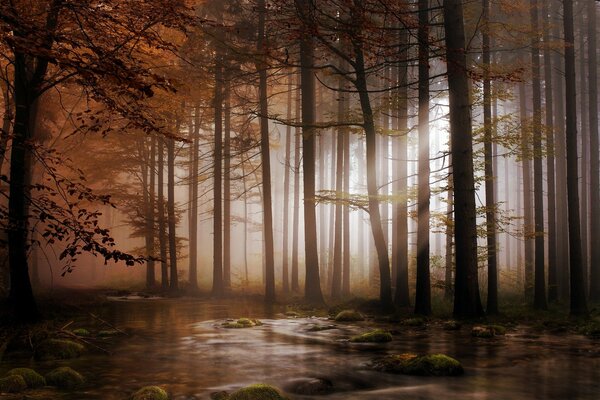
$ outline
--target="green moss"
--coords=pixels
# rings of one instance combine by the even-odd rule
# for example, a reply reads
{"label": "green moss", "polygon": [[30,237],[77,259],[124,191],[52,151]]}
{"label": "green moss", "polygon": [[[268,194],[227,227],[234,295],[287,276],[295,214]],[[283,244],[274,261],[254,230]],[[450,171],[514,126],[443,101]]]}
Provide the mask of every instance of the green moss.
{"label": "green moss", "polygon": [[401,354],[387,356],[374,362],[373,367],[378,370],[385,372],[411,375],[426,376],[457,376],[463,374],[464,370],[461,364],[455,359],[443,354],[435,354],[420,356],[409,353]]}
{"label": "green moss", "polygon": [[27,389],[27,384],[23,377],[19,375],[11,375],[0,379],[0,393],[16,393],[21,392]]}
{"label": "green moss", "polygon": [[20,376],[24,379],[26,383],[28,388],[36,388],[45,386],[46,384],[44,377],[32,369],[26,368],[16,368],[9,371],[7,375],[12,376]]}
{"label": "green moss", "polygon": [[169,396],[165,390],[157,386],[148,386],[142,388],[136,392],[132,395],[131,400],[168,400]]}
{"label": "green moss", "polygon": [[482,338],[490,338],[494,337],[494,330],[487,326],[476,326],[472,328],[471,334],[473,337]]}
{"label": "green moss", "polygon": [[84,328],[77,328],[79,329],[75,329],[71,332],[74,334],[81,337],[88,337],[91,335],[89,331],[90,330],[88,330]]}
{"label": "green moss", "polygon": [[77,388],[81,386],[85,383],[83,376],[76,371],[69,367],[59,367],[48,373],[45,378],[48,385],[57,387],[61,389],[71,390]]}
{"label": "green moss", "polygon": [[311,332],[317,332],[334,329],[338,328],[334,325],[314,325],[311,327],[306,331]]}
{"label": "green moss", "polygon": [[410,318],[403,321],[402,324],[406,326],[416,327],[423,326],[425,325],[426,321],[424,318],[420,317],[416,317],[414,318]]}
{"label": "green moss", "polygon": [[453,320],[448,320],[450,321],[445,321],[443,324],[443,329],[446,330],[451,331],[460,330],[461,326],[462,325],[458,322]]}
{"label": "green moss", "polygon": [[234,322],[226,322],[222,324],[223,327],[229,329],[238,329],[249,328],[262,325],[262,322],[256,319],[242,318],[241,318]]}
{"label": "green moss", "polygon": [[276,388],[272,386],[264,384],[255,384],[238,390],[234,392],[230,395],[229,400],[287,400],[280,391]]}
{"label": "green moss", "polygon": [[213,400],[229,400],[229,393],[225,391],[221,391],[217,392],[214,392],[210,394],[210,398]]}
{"label": "green moss", "polygon": [[359,312],[354,310],[343,310],[336,315],[334,319],[339,322],[348,322],[363,321],[364,319],[363,315]]}
{"label": "green moss", "polygon": [[588,323],[578,327],[577,331],[581,334],[592,337],[600,337],[600,323],[596,321],[590,321]]}
{"label": "green moss", "polygon": [[58,339],[48,339],[39,344],[35,351],[35,357],[39,360],[69,359],[79,357],[84,350],[84,346],[79,343],[70,340]]}
{"label": "green moss", "polygon": [[393,340],[393,338],[390,332],[378,329],[363,334],[352,337],[349,341],[356,343],[380,343],[389,342]]}
{"label": "green moss", "polygon": [[505,335],[507,331],[507,328],[501,325],[494,324],[492,325],[488,325],[488,328],[492,330],[495,336],[496,335]]}
{"label": "green moss", "polygon": [[99,331],[97,335],[100,337],[110,337],[114,336],[119,335],[120,332],[116,330],[101,330],[103,331]]}

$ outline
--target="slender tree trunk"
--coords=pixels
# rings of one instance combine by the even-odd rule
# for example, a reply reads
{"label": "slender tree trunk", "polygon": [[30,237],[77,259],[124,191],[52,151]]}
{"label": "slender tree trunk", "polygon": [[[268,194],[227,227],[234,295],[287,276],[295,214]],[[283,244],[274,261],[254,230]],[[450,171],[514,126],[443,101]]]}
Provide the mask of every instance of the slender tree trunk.
{"label": "slender tree trunk", "polygon": [[452,274],[454,265],[453,244],[453,220],[452,216],[453,210],[453,199],[452,166],[449,167],[448,183],[447,202],[446,217],[447,219],[445,237],[446,235],[445,258],[445,275],[444,296],[446,300],[451,300],[453,296]]}
{"label": "slender tree trunk", "polygon": [[300,40],[301,87],[302,97],[302,132],[304,196],[305,242],[305,259],[306,267],[305,290],[305,299],[308,303],[317,304],[325,303],[321,291],[319,271],[319,262],[317,246],[317,239],[315,189],[315,137],[316,133],[315,124],[315,103],[314,48],[314,40],[311,35],[310,30],[314,23],[314,4],[307,0],[294,0],[306,28]]}
{"label": "slender tree trunk", "polygon": [[454,315],[458,317],[478,317],[484,313],[480,297],[478,279],[476,219],[472,132],[468,74],[465,51],[466,45],[464,30],[462,0],[445,0],[443,6],[446,49],[447,55],[449,93],[451,147],[454,187],[455,233],[456,263],[454,307]]}
{"label": "slender tree trunk", "polygon": [[[348,204],[346,201],[343,207],[343,250],[342,271],[343,275],[342,284],[342,294],[346,296],[350,295],[350,260],[351,256],[350,249],[350,209]],[[344,196],[348,196],[350,192],[350,142],[352,137],[349,131],[347,129],[344,134],[344,147],[343,154],[344,158],[343,162],[344,168],[343,188]],[[343,109],[343,115],[346,116],[349,112],[349,102],[347,96],[344,96]]]}
{"label": "slender tree trunk", "polygon": [[189,281],[191,291],[194,292],[198,290],[197,264],[198,246],[198,195],[199,153],[200,113],[200,104],[196,103],[194,110],[194,122],[192,142],[192,162],[190,174],[191,208],[190,206],[190,248]]}
{"label": "slender tree trunk", "polygon": [[[333,299],[339,299],[341,295],[342,285],[342,243],[343,239],[342,234],[342,205],[340,200],[340,196],[343,189],[343,173],[344,167],[343,163],[344,157],[344,130],[340,127],[337,131],[337,142],[335,176],[335,189],[336,195],[334,233],[335,231],[333,258],[333,267],[331,283],[331,295]],[[342,98],[343,94],[340,91],[338,102],[338,122],[343,122],[343,111],[344,107]]]}
{"label": "slender tree trunk", "polygon": [[[597,34],[596,30],[597,22],[597,7],[594,1],[588,0],[587,5],[588,29],[588,70],[589,75],[587,81],[589,89],[589,99],[588,103],[589,109],[588,115],[589,119],[589,131],[590,189],[591,193],[590,198],[590,237],[594,240],[600,236],[600,186],[599,175],[600,167],[598,121],[598,95],[597,90],[598,86],[597,71]],[[591,246],[590,271],[590,284],[589,288],[590,300],[596,302],[600,301],[600,246],[595,244]]]}
{"label": "slender tree trunk", "polygon": [[261,146],[262,176],[263,198],[263,223],[265,247],[265,301],[272,304],[275,300],[274,248],[271,179],[271,171],[268,109],[267,66],[265,60],[267,47],[265,33],[265,27],[266,11],[265,0],[258,0],[259,18],[259,27],[257,49],[259,53],[260,61],[258,66],[259,78],[260,118]]}
{"label": "slender tree trunk", "polygon": [[483,0],[483,26],[482,30],[483,54],[483,102],[484,124],[484,147],[485,171],[486,215],[487,255],[488,277],[487,314],[498,314],[498,277],[497,258],[495,197],[494,188],[495,174],[493,160],[493,139],[492,112],[491,108],[492,104],[492,97],[490,71],[491,66],[490,43],[489,31],[490,27],[489,15],[490,11],[490,5],[489,0]]}
{"label": "slender tree trunk", "polygon": [[531,41],[531,45],[533,96],[533,137],[534,193],[535,258],[534,281],[534,307],[538,309],[547,309],[545,274],[544,224],[543,185],[542,156],[542,120],[541,97],[540,64],[540,51],[538,5],[537,0],[530,0],[530,15],[533,34]]}
{"label": "slender tree trunk", "polygon": [[530,158],[532,153],[527,130],[527,113],[526,102],[527,102],[525,85],[522,81],[519,85],[520,111],[521,115],[521,140],[522,162],[523,190],[523,213],[524,217],[523,222],[524,244],[525,252],[525,266],[524,270],[525,280],[525,295],[528,300],[532,297],[533,291],[533,279],[534,251],[532,238],[535,232],[535,228],[532,215],[533,207],[531,196],[532,189],[531,186],[531,167]]}
{"label": "slender tree trunk", "polygon": [[145,232],[144,231],[146,256],[149,257],[146,267],[146,289],[152,289],[155,284],[155,267],[153,258],[154,248],[154,192],[152,186],[154,182],[154,166],[153,164],[155,148],[155,137],[151,136],[151,144],[148,152],[147,140],[142,140],[141,147],[145,157],[141,157],[142,163],[141,167],[144,205],[144,210]]}
{"label": "slender tree trunk", "polygon": [[2,91],[4,104],[4,111],[2,127],[0,133],[0,174],[2,173],[2,169],[5,159],[8,142],[11,131],[11,127],[13,120],[13,103],[12,105],[13,100],[10,95],[9,91],[8,86],[3,83],[0,83],[0,87]]}
{"label": "slender tree trunk", "polygon": [[163,290],[168,289],[169,285],[168,267],[167,258],[167,232],[165,216],[164,182],[164,141],[168,139],[159,136],[158,140],[159,144],[158,149],[158,208],[159,240],[161,264],[161,286]]}
{"label": "slender tree trunk", "polygon": [[231,291],[231,116],[230,93],[229,81],[225,77],[224,82],[224,141],[223,156],[224,160],[223,181],[224,188],[223,189],[223,287],[226,292]]}
{"label": "slender tree trunk", "polygon": [[[299,284],[299,273],[298,269],[299,263],[299,231],[300,227],[299,222],[300,198],[300,194],[301,150],[301,134],[300,129],[296,126],[294,134],[295,141],[294,146],[294,198],[293,215],[292,238],[292,257],[291,280],[291,288],[292,292],[297,293],[300,291]],[[301,122],[300,115],[300,87],[298,84],[295,100],[295,121],[297,125]]]}
{"label": "slender tree trunk", "polygon": [[396,194],[399,198],[396,204],[396,212],[397,216],[394,226],[394,243],[393,248],[396,273],[396,289],[394,302],[397,307],[410,307],[408,267],[408,211],[407,206],[408,168],[407,164],[408,154],[408,63],[409,33],[408,29],[402,29],[400,33],[399,42],[400,49],[398,71],[398,135],[397,139],[398,151],[395,155],[398,161],[397,171]]}
{"label": "slender tree trunk", "polygon": [[575,55],[574,44],[573,9],[573,0],[563,0],[563,15],[565,46],[565,81],[566,127],[567,177],[569,237],[570,272],[570,313],[574,316],[584,316],[588,313],[584,283],[580,220],[579,210],[578,175],[577,126],[576,94]]}
{"label": "slender tree trunk", "polygon": [[284,294],[288,294],[290,289],[289,284],[289,215],[290,191],[291,139],[292,103],[293,76],[291,73],[288,77],[287,111],[286,140],[284,170],[284,194],[283,217],[283,244],[282,267],[282,286]]}
{"label": "slender tree trunk", "polygon": [[[175,203],[175,142],[173,138],[167,138],[168,164],[168,225],[170,269],[170,276],[169,285],[171,291],[178,291],[178,285],[177,255],[176,236]],[[177,115],[175,135],[179,135],[180,133],[181,119]]]}
{"label": "slender tree trunk", "polygon": [[419,0],[418,4],[419,10],[419,23],[418,32],[419,48],[418,52],[419,60],[419,82],[418,86],[419,98],[418,116],[419,130],[418,182],[417,243],[417,265],[415,314],[426,315],[431,314],[430,256],[429,236],[430,232],[430,188],[429,177],[430,173],[429,140],[429,23],[429,0]]}
{"label": "slender tree trunk", "polygon": [[393,304],[391,290],[390,264],[381,219],[379,206],[377,176],[376,132],[370,98],[367,86],[364,57],[363,53],[362,44],[359,40],[355,40],[353,44],[356,59],[355,68],[356,76],[355,85],[359,95],[363,118],[363,125],[365,130],[366,140],[366,157],[368,201],[368,207],[372,233],[378,260],[380,284],[380,297],[381,307],[385,310],[393,309]]}
{"label": "slender tree trunk", "polygon": [[215,83],[213,104],[214,110],[214,133],[215,139],[214,148],[213,189],[214,195],[213,218],[213,274],[212,295],[215,297],[221,297],[224,293],[223,270],[223,243],[222,198],[222,182],[223,122],[223,71],[222,60],[219,49],[217,52],[217,59],[215,65]]}
{"label": "slender tree trunk", "polygon": [[547,201],[548,223],[548,300],[555,303],[558,299],[556,233],[556,201],[554,151],[554,131],[555,125],[553,119],[554,111],[552,77],[552,63],[550,41],[550,28],[547,22],[548,10],[548,6],[547,2],[543,2],[544,25],[543,34],[544,46],[543,57],[544,61],[545,99],[545,111],[547,162],[547,187],[548,197]]}

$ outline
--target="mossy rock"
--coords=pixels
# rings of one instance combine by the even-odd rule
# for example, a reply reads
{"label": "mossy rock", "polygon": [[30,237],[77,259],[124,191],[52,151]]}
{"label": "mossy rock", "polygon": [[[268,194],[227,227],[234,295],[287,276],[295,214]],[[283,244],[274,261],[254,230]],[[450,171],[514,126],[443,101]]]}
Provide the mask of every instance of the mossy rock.
{"label": "mossy rock", "polygon": [[43,376],[36,372],[35,370],[27,368],[14,368],[9,371],[7,375],[10,376],[21,376],[25,381],[28,388],[37,388],[45,386],[46,382]]}
{"label": "mossy rock", "polygon": [[413,317],[415,318],[410,318],[403,321],[402,325],[413,327],[420,327],[425,325],[426,321],[424,318],[420,317]]}
{"label": "mossy rock", "polygon": [[314,325],[307,330],[309,332],[318,332],[328,330],[337,329],[337,326],[333,325]]}
{"label": "mossy rock", "polygon": [[74,341],[62,339],[49,339],[44,341],[36,348],[35,353],[36,359],[41,360],[69,359],[79,357],[84,350],[84,346]]}
{"label": "mossy rock", "polygon": [[229,396],[229,400],[287,400],[287,398],[276,388],[272,386],[264,384],[255,384],[238,390],[234,392]]}
{"label": "mossy rock", "polygon": [[18,393],[23,391],[27,389],[27,384],[25,380],[22,376],[18,375],[11,375],[0,379],[0,393]]}
{"label": "mossy rock", "polygon": [[449,321],[445,321],[443,324],[443,329],[449,331],[454,331],[459,330],[461,329],[461,325],[458,321],[450,320]]}
{"label": "mossy rock", "polygon": [[496,336],[506,335],[507,330],[504,326],[498,325],[487,325],[485,326],[477,326],[473,327],[471,332],[472,336],[480,338],[492,338]]}
{"label": "mossy rock", "polygon": [[217,392],[214,392],[210,394],[210,396],[211,400],[229,400],[229,393],[226,391],[221,391]]}
{"label": "mossy rock", "polygon": [[364,320],[364,316],[359,312],[355,310],[344,310],[340,312],[335,316],[334,320],[340,322],[351,322],[362,321]]}
{"label": "mossy rock", "polygon": [[120,334],[120,332],[116,330],[102,330],[98,332],[97,336],[100,337],[111,337],[116,336]]}
{"label": "mossy rock", "polygon": [[390,332],[378,329],[363,334],[352,337],[349,341],[356,343],[382,343],[389,342],[393,340],[393,338]]}
{"label": "mossy rock", "polygon": [[374,362],[373,365],[374,369],[385,372],[410,375],[427,376],[456,376],[464,374],[464,370],[460,362],[444,354],[435,354],[420,356],[410,353],[398,354],[387,356]]}
{"label": "mossy rock", "polygon": [[132,395],[131,400],[168,400],[169,396],[165,390],[157,386],[148,386],[142,388],[136,392]]}
{"label": "mossy rock", "polygon": [[69,367],[59,367],[48,373],[45,378],[48,385],[58,387],[56,388],[70,390],[80,387],[86,382],[85,381],[82,375],[76,371]]}
{"label": "mossy rock", "polygon": [[299,318],[303,315],[295,311],[286,311],[284,315],[289,318]]}
{"label": "mossy rock", "polygon": [[91,336],[90,331],[84,328],[77,328],[72,331],[72,333],[78,336],[83,337],[87,337]]}
{"label": "mossy rock", "polygon": [[262,322],[256,319],[242,318],[239,319],[233,322],[226,322],[222,324],[222,327],[229,329],[238,329],[249,328],[262,325]]}

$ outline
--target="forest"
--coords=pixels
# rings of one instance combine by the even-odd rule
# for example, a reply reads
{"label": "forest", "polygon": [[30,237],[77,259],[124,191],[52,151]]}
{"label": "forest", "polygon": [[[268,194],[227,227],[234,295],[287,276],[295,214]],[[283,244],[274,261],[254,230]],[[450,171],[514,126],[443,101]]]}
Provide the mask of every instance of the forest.
{"label": "forest", "polygon": [[0,0],[0,400],[123,400],[492,399],[597,399],[600,389],[600,257],[600,167],[597,24],[599,0]]}

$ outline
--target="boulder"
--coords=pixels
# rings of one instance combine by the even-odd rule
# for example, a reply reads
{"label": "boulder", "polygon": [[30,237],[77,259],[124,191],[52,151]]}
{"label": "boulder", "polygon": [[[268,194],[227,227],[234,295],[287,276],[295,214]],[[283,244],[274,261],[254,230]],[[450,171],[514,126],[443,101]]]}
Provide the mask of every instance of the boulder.
{"label": "boulder", "polygon": [[28,388],[37,388],[45,386],[46,382],[43,376],[36,372],[35,370],[27,368],[14,368],[9,371],[7,375],[10,376],[21,376],[24,380]]}
{"label": "boulder", "polygon": [[83,376],[76,371],[69,367],[59,367],[48,373],[45,378],[48,385],[56,387],[60,389],[71,390],[77,388],[81,386],[85,383]]}
{"label": "boulder", "polygon": [[132,395],[131,400],[168,400],[169,396],[165,390],[157,386],[148,386],[142,388],[136,392]]}
{"label": "boulder", "polygon": [[336,315],[334,319],[339,322],[351,322],[362,321],[364,320],[364,316],[359,312],[354,310],[343,310]]}
{"label": "boulder", "polygon": [[390,332],[378,329],[363,334],[352,337],[349,341],[356,343],[382,343],[389,342],[393,340],[393,338]]}

